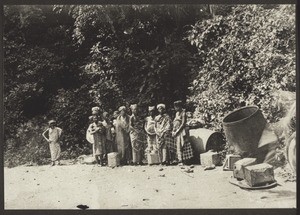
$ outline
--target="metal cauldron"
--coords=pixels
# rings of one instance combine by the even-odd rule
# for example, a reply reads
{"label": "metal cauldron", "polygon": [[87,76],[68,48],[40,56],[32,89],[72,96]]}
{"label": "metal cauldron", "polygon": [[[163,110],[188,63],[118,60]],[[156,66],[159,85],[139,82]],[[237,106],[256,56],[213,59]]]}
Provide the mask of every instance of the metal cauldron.
{"label": "metal cauldron", "polygon": [[225,135],[228,145],[233,147],[235,152],[241,155],[242,157],[247,156],[253,156],[256,152],[258,148],[258,144],[261,137],[263,131],[266,125],[266,121],[262,113],[257,106],[246,106],[232,112],[225,116],[223,120],[223,127]]}

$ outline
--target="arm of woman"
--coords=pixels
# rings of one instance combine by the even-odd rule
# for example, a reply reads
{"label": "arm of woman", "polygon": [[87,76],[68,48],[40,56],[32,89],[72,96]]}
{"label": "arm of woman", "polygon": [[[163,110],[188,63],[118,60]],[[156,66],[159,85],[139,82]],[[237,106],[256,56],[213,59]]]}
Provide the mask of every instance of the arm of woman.
{"label": "arm of woman", "polygon": [[130,131],[134,131],[134,126],[133,128],[134,122],[134,116],[130,116],[129,121],[129,129]]}
{"label": "arm of woman", "polygon": [[92,134],[93,134],[97,132],[97,130],[98,132],[100,128],[97,126],[96,128],[95,125],[93,129],[88,128],[90,129],[88,129],[91,135]]}
{"label": "arm of woman", "polygon": [[147,130],[147,119],[146,117],[144,125],[144,129],[147,134],[149,134],[149,132]]}
{"label": "arm of woman", "polygon": [[89,132],[91,135],[93,130],[92,128],[92,125],[91,123],[88,127],[87,132]]}
{"label": "arm of woman", "polygon": [[124,130],[128,133],[129,133],[131,128],[130,127],[130,116],[127,116],[125,122],[124,126]]}
{"label": "arm of woman", "polygon": [[64,131],[60,128],[58,128],[59,135],[59,139],[60,138],[63,132]]}
{"label": "arm of woman", "polygon": [[185,127],[186,121],[186,114],[184,111],[181,117],[182,121],[181,119],[181,124],[175,133],[176,136],[179,132],[181,132],[184,127]]}
{"label": "arm of woman", "polygon": [[157,121],[155,117],[154,130],[155,134],[159,136],[159,133],[157,129]]}
{"label": "arm of woman", "polygon": [[163,137],[168,133],[172,131],[172,121],[170,117],[168,115],[165,120],[165,124],[164,129],[162,133],[162,137]]}
{"label": "arm of woman", "polygon": [[50,141],[45,135],[45,134],[49,129],[49,128],[45,130],[42,134],[42,135],[47,142],[51,142]]}

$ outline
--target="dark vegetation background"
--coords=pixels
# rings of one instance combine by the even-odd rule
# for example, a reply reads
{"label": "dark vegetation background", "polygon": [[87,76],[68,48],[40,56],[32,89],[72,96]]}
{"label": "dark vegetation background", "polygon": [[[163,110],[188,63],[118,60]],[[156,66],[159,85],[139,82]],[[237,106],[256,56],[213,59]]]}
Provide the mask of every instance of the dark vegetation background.
{"label": "dark vegetation background", "polygon": [[11,6],[4,6],[4,133],[5,165],[12,166],[33,162],[40,165],[49,160],[48,144],[42,139],[41,133],[47,126],[47,121],[51,118],[58,120],[58,126],[64,129],[63,158],[73,158],[84,153],[90,153],[91,147],[85,139],[85,134],[92,105],[96,105],[111,113],[123,104],[138,103],[145,111],[147,106],[163,102],[167,104],[168,110],[173,115],[172,102],[179,99],[186,101],[186,109],[193,112],[195,117],[201,117],[211,129],[222,130],[221,124],[223,116],[237,107],[254,104],[261,108],[269,122],[277,122],[284,112],[276,103],[278,98],[274,92],[280,90],[296,92],[295,50],[295,6],[291,5],[160,5],[152,6],[142,5],[114,6],[110,5],[42,6]]}

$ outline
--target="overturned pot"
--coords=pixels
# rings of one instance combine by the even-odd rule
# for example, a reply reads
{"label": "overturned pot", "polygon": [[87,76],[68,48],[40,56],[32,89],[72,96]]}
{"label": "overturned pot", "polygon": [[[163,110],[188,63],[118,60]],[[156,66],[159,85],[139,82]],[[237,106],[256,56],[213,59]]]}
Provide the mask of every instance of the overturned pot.
{"label": "overturned pot", "polygon": [[264,129],[266,125],[266,121],[262,113],[257,106],[247,106],[236,110],[230,113],[224,117],[223,122],[223,127],[227,143],[229,147],[233,147],[235,152],[243,157],[253,156],[256,152],[258,148],[258,144]]}

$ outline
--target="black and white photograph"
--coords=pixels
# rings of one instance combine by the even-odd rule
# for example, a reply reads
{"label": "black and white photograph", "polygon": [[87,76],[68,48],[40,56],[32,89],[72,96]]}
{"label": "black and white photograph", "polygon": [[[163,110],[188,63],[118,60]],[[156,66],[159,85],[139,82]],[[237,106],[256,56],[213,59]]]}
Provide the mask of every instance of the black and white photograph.
{"label": "black and white photograph", "polygon": [[204,209],[297,209],[296,151],[296,4],[100,4],[85,4],[40,5],[36,4],[13,5],[9,4],[3,5],[3,108],[4,210],[61,210]]}

